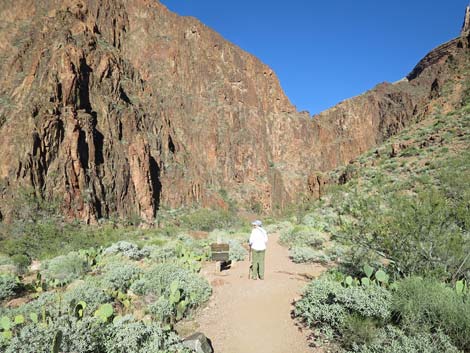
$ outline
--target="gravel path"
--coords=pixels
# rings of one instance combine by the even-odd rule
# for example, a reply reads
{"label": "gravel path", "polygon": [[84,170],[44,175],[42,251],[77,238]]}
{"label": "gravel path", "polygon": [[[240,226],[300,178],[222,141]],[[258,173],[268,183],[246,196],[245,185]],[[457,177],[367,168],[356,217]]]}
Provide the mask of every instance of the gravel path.
{"label": "gravel path", "polygon": [[319,265],[293,264],[288,257],[288,250],[278,244],[278,235],[274,234],[269,237],[268,249],[266,253],[266,272],[264,281],[248,279],[249,261],[238,262],[230,269],[221,273],[215,273],[215,264],[210,264],[204,268],[203,273],[213,286],[214,293],[209,304],[195,319],[199,330],[207,335],[211,340],[216,353],[303,353],[322,352],[309,346],[307,340],[308,330],[303,330],[297,326],[291,316],[293,300],[299,298],[303,288],[313,277],[317,277],[326,269]]}

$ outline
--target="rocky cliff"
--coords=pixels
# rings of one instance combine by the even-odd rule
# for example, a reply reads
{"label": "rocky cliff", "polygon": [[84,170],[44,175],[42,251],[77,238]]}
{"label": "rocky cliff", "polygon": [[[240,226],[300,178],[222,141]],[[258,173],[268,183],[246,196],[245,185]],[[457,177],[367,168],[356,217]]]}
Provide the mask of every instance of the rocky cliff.
{"label": "rocky cliff", "polygon": [[361,96],[348,100],[314,118],[297,112],[283,92],[273,71],[254,57],[227,41],[195,19],[176,16],[156,0],[38,0],[33,3],[25,0],[5,0],[0,12],[0,218],[12,218],[12,201],[20,188],[29,188],[45,199],[60,198],[65,216],[93,222],[102,217],[137,215],[149,223],[154,219],[160,206],[175,207],[196,203],[203,206],[227,207],[221,194],[227,194],[248,206],[259,202],[264,209],[281,207],[301,193],[319,194],[323,182],[320,172],[345,163],[426,114],[441,97],[443,88],[456,80],[461,84],[447,104],[457,104],[465,91],[464,82],[469,78],[462,70],[468,57],[468,36],[464,35],[431,53],[402,83],[382,84]]}

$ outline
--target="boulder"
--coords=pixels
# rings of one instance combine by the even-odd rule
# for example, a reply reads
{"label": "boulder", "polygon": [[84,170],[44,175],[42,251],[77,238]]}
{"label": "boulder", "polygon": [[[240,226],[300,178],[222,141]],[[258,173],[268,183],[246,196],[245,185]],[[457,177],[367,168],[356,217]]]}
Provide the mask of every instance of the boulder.
{"label": "boulder", "polygon": [[197,353],[213,353],[213,349],[208,339],[204,334],[200,332],[196,332],[183,340],[183,345],[188,348]]}

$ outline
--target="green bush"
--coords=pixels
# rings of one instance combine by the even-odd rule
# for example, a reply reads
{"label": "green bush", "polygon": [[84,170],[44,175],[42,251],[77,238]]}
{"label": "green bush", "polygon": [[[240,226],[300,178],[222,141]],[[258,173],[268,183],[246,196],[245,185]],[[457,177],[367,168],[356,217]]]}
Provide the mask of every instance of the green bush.
{"label": "green bush", "polygon": [[11,340],[0,340],[0,351],[7,353],[50,353],[52,349],[52,341],[59,330],[62,334],[59,348],[59,352],[102,353],[154,353],[185,352],[177,335],[171,331],[165,331],[157,324],[153,323],[147,324],[137,321],[130,316],[119,318],[110,323],[103,323],[92,317],[85,317],[79,320],[72,316],[65,315],[50,319],[47,325],[30,323],[22,325]]}
{"label": "green bush", "polygon": [[173,352],[183,352],[183,348],[177,335],[170,331],[165,331],[158,325],[154,323],[147,325],[139,321],[135,321],[131,316],[126,316],[114,322],[107,328],[104,340],[105,351],[108,353],[150,353]]}
{"label": "green bush", "polygon": [[352,314],[347,316],[345,320],[341,329],[342,336],[341,341],[345,347],[350,348],[357,346],[362,346],[371,344],[376,338],[378,334],[378,325],[376,320],[368,317],[364,317],[356,314]]}
{"label": "green bush", "polygon": [[[357,200],[359,205],[355,210],[354,216],[356,221],[344,224],[340,240],[346,243],[355,245],[357,254],[361,254],[362,261],[371,262],[375,259],[363,257],[369,251],[386,258],[390,263],[390,269],[395,271],[396,276],[417,274],[427,276],[433,276],[446,280],[456,275],[458,271],[465,273],[470,270],[470,263],[464,260],[470,250],[470,245],[465,234],[468,230],[464,222],[460,222],[458,213],[467,201],[457,201],[453,204],[439,191],[435,189],[420,192],[415,196],[406,196],[395,194],[383,202],[378,199],[370,199]],[[356,259],[350,259],[353,264]]]}
{"label": "green bush", "polygon": [[327,264],[330,260],[328,256],[322,251],[318,251],[313,249],[309,247],[302,247],[296,246],[290,250],[290,257],[294,263],[318,263]]}
{"label": "green bush", "polygon": [[121,292],[125,293],[131,286],[140,277],[143,272],[140,268],[132,264],[124,263],[113,262],[105,266],[103,275],[101,278],[100,283],[103,288]]}
{"label": "green bush", "polygon": [[13,264],[13,261],[10,256],[9,256],[5,254],[0,253],[0,266],[6,265],[10,265]]}
{"label": "green bush", "polygon": [[159,299],[149,306],[149,310],[152,315],[153,315],[155,319],[161,322],[167,322],[169,318],[173,315],[173,307],[169,300],[162,296]]}
{"label": "green bush", "polygon": [[350,353],[437,353],[461,353],[455,346],[454,347],[447,336],[440,331],[434,333],[418,332],[413,335],[408,335],[403,331],[396,327],[390,325],[379,330],[374,340],[363,345],[354,343]]}
{"label": "green bush", "polygon": [[91,353],[102,352],[102,338],[103,334],[102,329],[96,319],[88,317],[78,321],[75,317],[66,315],[55,318],[49,321],[48,325],[29,323],[21,326],[18,333],[16,333],[10,341],[5,342],[4,353],[50,353],[52,350],[52,341],[59,330],[62,334],[62,338],[60,348],[60,352],[70,352]]}
{"label": "green bush", "polygon": [[394,296],[393,303],[394,310],[396,311],[402,325],[412,332],[419,331],[424,327],[432,332],[440,329],[451,339],[455,346],[465,351],[470,351],[470,302],[466,298],[461,296],[452,288],[450,288],[443,284],[431,279],[424,279],[417,277],[411,277],[400,282],[398,290]]}
{"label": "green bush", "polygon": [[229,259],[232,261],[243,261],[246,257],[248,253],[248,251],[243,247],[239,241],[233,239],[228,241],[229,247],[230,245],[229,252]]}
{"label": "green bush", "polygon": [[308,327],[314,328],[324,335],[333,335],[337,337],[342,337],[343,333],[349,328],[349,333],[352,326],[351,317],[365,321],[370,319],[379,323],[385,322],[390,319],[391,313],[391,293],[386,289],[376,285],[364,286],[358,286],[344,287],[340,282],[324,277],[310,283],[303,294],[303,298],[296,302],[294,311],[295,315],[303,320]]}
{"label": "green bush", "polygon": [[226,229],[240,224],[240,220],[235,214],[225,210],[215,210],[201,208],[187,215],[181,217],[181,226],[192,230],[209,231],[216,229]]}
{"label": "green bush", "polygon": [[87,262],[76,252],[72,252],[66,255],[59,256],[43,263],[42,266],[41,273],[44,279],[48,281],[52,284],[58,286],[64,285],[69,283],[76,279],[77,279],[84,275],[89,269]]}
{"label": "green bush", "polygon": [[164,246],[162,247],[156,247],[150,250],[150,254],[149,256],[151,260],[158,263],[167,262],[168,260],[176,258],[177,254],[176,251],[175,246]]}
{"label": "green bush", "polygon": [[281,243],[290,246],[309,246],[318,248],[322,246],[324,239],[320,231],[317,230],[317,229],[302,225],[296,225],[292,229],[288,229],[282,232],[279,239]]}
{"label": "green bush", "polygon": [[138,245],[125,241],[121,241],[111,245],[103,251],[103,255],[116,254],[121,254],[133,260],[139,260],[150,255],[150,252],[148,248],[139,249]]}
{"label": "green bush", "polygon": [[19,284],[17,278],[13,276],[4,274],[0,274],[0,301],[8,298],[13,296],[15,293],[19,288]]}
{"label": "green bush", "polygon": [[183,290],[182,297],[186,297],[188,300],[189,307],[196,307],[208,300],[211,293],[211,287],[205,279],[187,269],[182,268],[174,264],[158,264],[146,271],[140,280],[137,281],[132,285],[131,290],[136,293],[141,295],[152,294],[158,297],[163,296],[168,299],[170,295],[170,286],[173,281],[179,282],[179,287]]}
{"label": "green bush", "polygon": [[63,300],[64,308],[67,309],[70,307],[71,303],[78,303],[79,301],[83,301],[86,303],[85,314],[88,315],[92,315],[98,307],[102,304],[106,303],[111,302],[112,298],[103,290],[92,284],[84,282],[75,286],[69,290],[65,292],[63,296]]}
{"label": "green bush", "polygon": [[31,265],[31,260],[27,255],[21,254],[17,254],[12,256],[12,260],[14,265],[16,266],[19,273],[22,274],[26,273],[28,270],[29,265]]}

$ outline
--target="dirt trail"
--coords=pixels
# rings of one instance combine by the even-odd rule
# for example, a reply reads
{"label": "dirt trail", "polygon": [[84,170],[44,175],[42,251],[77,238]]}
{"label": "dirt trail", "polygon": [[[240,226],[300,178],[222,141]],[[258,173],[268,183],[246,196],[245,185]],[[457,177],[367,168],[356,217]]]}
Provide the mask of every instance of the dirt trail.
{"label": "dirt trail", "polygon": [[269,237],[268,249],[266,255],[266,267],[265,280],[248,280],[248,273],[249,264],[248,260],[236,263],[232,268],[219,274],[215,273],[215,265],[205,268],[203,273],[211,283],[214,289],[214,294],[208,306],[196,318],[198,330],[206,334],[211,340],[216,353],[304,353],[321,352],[308,346],[307,339],[308,332],[297,327],[291,317],[293,299],[299,298],[302,290],[312,277],[317,277],[326,269],[319,265],[293,264],[288,257],[288,250],[278,244],[278,235],[274,234]]}

